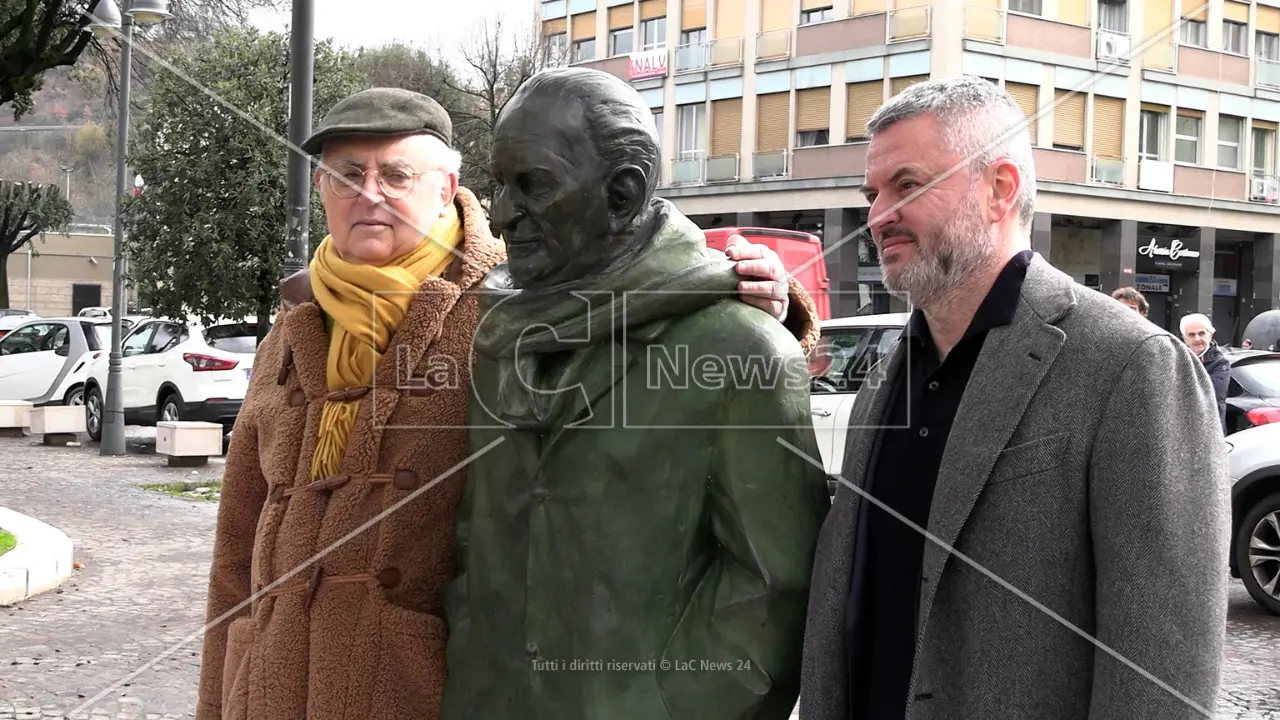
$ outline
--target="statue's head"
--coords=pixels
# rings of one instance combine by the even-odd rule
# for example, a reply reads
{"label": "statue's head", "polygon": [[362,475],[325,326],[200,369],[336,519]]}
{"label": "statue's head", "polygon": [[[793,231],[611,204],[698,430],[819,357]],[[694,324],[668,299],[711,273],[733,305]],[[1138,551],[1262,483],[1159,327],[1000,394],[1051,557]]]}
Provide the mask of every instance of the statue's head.
{"label": "statue's head", "polygon": [[638,230],[651,215],[659,160],[658,136],[650,109],[633,87],[612,75],[592,69],[562,68],[541,72],[522,85],[509,101],[496,123],[491,165],[499,189],[491,212],[492,233],[505,239],[512,282],[519,288],[545,288],[592,275],[610,266],[614,261],[648,239]]}

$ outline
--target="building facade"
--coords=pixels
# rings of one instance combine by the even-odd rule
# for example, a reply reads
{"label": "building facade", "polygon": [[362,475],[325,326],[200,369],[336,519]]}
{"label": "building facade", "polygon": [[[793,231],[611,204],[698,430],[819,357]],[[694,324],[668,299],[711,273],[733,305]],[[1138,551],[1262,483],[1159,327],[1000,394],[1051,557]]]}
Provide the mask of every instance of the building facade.
{"label": "building facade", "polygon": [[1223,342],[1235,341],[1253,314],[1280,306],[1280,181],[1277,177],[1277,125],[1280,121],[1280,0],[620,0],[539,0],[543,34],[549,48],[562,48],[571,63],[599,68],[630,81],[652,107],[663,145],[661,193],[702,226],[763,226],[807,230],[824,238],[835,316],[901,309],[882,289],[875,249],[864,232],[868,206],[858,191],[865,169],[865,124],[877,107],[916,81],[965,75],[980,76],[1006,89],[1028,116],[1039,183],[1033,234],[1034,249],[1078,281],[1104,292],[1135,285],[1151,300],[1153,321],[1172,330],[1185,312],[1210,314]]}
{"label": "building facade", "polygon": [[73,226],[68,233],[44,233],[27,247],[9,257],[7,267],[10,306],[30,310],[42,317],[72,316],[85,307],[110,306],[111,301],[114,249],[113,236],[104,231],[82,232]]}

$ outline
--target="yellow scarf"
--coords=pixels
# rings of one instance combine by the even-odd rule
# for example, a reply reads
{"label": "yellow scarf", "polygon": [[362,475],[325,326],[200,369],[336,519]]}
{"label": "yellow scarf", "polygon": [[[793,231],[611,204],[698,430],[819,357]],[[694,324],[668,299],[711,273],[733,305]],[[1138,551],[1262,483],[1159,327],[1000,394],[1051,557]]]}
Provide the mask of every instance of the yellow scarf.
{"label": "yellow scarf", "polygon": [[[455,205],[450,204],[423,242],[411,251],[381,267],[346,262],[339,255],[330,236],[320,242],[311,265],[310,282],[316,300],[333,321],[327,360],[327,385],[330,391],[373,384],[374,369],[407,311],[417,289],[426,277],[443,275],[463,234]],[[347,440],[356,418],[359,400],[326,402],[320,424],[317,446],[313,457],[312,478],[317,479],[338,474],[346,450]]]}

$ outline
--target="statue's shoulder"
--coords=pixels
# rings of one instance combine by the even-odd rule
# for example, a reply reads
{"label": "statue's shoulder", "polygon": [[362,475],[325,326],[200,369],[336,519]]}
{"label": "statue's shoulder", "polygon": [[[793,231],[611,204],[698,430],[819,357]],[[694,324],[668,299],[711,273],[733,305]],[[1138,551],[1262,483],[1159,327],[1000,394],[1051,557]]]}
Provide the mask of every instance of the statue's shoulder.
{"label": "statue's shoulder", "polygon": [[767,313],[736,298],[720,301],[669,323],[663,334],[662,342],[686,345],[699,353],[757,355],[764,357],[804,357],[804,353],[798,340],[785,326]]}

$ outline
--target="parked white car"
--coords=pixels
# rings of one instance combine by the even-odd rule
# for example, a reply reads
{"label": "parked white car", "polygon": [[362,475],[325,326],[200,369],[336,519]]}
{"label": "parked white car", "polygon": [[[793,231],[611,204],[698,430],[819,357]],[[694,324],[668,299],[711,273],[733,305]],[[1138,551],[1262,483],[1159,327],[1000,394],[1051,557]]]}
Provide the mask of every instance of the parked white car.
{"label": "parked white car", "polygon": [[[255,358],[257,339],[257,321],[253,316],[204,324],[194,317],[181,321],[152,318],[141,320],[121,341],[121,386],[125,424],[151,426],[161,421],[189,420],[220,423],[228,433],[233,426],[246,393]],[[91,364],[85,386],[86,429],[91,439],[100,441],[109,367],[109,358],[105,353]]]}
{"label": "parked white car", "polygon": [[21,325],[33,319],[40,317],[30,310],[23,309],[7,308],[5,309],[0,309],[0,338],[2,338],[9,332]]}
{"label": "parked white car", "polygon": [[[856,394],[868,379],[868,374],[882,360],[886,359],[906,325],[909,312],[830,319],[821,323],[821,339],[811,355],[811,411],[818,444],[826,472],[832,476],[841,472],[848,433],[849,420]],[[877,374],[872,373],[873,382]]]}
{"label": "parked white car", "polygon": [[1232,487],[1232,527],[1229,569],[1232,575],[1240,579],[1257,604],[1272,614],[1280,615],[1280,423],[1268,423],[1236,432],[1227,437],[1228,463]]}
{"label": "parked white car", "polygon": [[78,405],[83,403],[85,381],[88,376],[88,367],[95,358],[106,355],[109,348],[110,326],[97,317],[33,318],[9,331],[0,341],[0,400],[26,400],[36,405]]}

